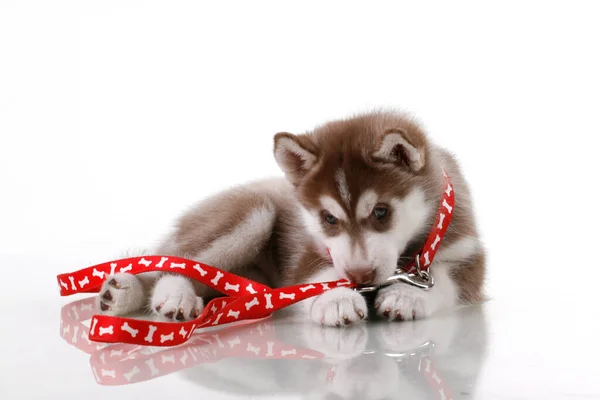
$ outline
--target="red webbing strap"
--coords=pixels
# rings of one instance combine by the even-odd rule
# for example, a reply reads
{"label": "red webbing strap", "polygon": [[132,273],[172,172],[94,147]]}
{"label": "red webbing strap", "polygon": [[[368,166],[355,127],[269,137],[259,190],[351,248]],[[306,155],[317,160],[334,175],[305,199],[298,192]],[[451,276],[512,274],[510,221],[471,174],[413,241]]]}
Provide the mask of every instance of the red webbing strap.
{"label": "red webbing strap", "polygon": [[[442,169],[444,179],[443,184],[444,190],[441,198],[439,207],[434,224],[421,250],[418,254],[421,270],[428,272],[430,266],[438,250],[452,219],[455,202],[454,188],[451,180],[447,173]],[[413,273],[417,272],[417,265],[413,258],[404,268],[405,272],[409,273]]]}
{"label": "red webbing strap", "polygon": [[283,288],[273,289],[259,283],[193,260],[179,257],[154,255],[154,256],[132,257],[103,263],[70,273],[57,275],[57,279],[61,296],[67,296],[79,293],[98,293],[107,276],[120,272],[135,274],[157,271],[181,274],[206,285],[228,296],[214,299],[206,305],[202,313],[194,320],[183,322],[158,322],[103,315],[93,315],[88,339],[98,342],[115,343],[126,343],[151,346],[174,346],[186,342],[197,328],[216,326],[239,321],[264,318],[270,316],[273,312],[337,287],[355,287],[352,283],[344,279],[329,282],[297,285]]}
{"label": "red webbing strap", "polygon": [[131,384],[153,379],[202,364],[213,363],[225,358],[288,359],[307,360],[324,358],[323,354],[317,351],[284,342],[278,339],[275,334],[275,328],[270,321],[248,322],[218,330],[194,335],[185,345],[172,348],[157,348],[127,344],[99,344],[91,342],[87,336],[88,328],[81,322],[89,319],[95,306],[95,298],[86,298],[63,306],[61,313],[61,335],[66,342],[91,355],[90,362],[97,383],[110,386]]}

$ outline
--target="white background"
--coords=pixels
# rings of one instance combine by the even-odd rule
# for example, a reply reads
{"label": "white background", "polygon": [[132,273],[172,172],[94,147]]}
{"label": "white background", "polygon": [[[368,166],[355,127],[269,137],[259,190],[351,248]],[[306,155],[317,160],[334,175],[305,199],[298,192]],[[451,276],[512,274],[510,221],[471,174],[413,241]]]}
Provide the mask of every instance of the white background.
{"label": "white background", "polygon": [[[233,184],[280,173],[272,157],[272,135],[279,131],[301,132],[327,120],[378,107],[391,107],[409,111],[422,121],[434,140],[456,153],[471,184],[482,232],[490,253],[489,288],[492,295],[536,285],[561,286],[564,279],[580,282],[599,276],[593,250],[599,218],[595,203],[600,91],[597,12],[578,3],[518,2],[484,6],[477,2],[400,4],[379,2],[357,4],[345,2],[202,2],[4,2],[0,14],[0,254],[32,258],[51,286],[54,274],[121,256],[122,251],[156,241],[184,209],[206,195]],[[19,272],[9,267],[9,276]]]}
{"label": "white background", "polygon": [[[480,226],[489,254],[488,290],[493,299],[544,308],[547,299],[563,305],[559,312],[546,307],[540,315],[576,323],[574,331],[562,335],[578,344],[591,333],[582,304],[597,304],[596,281],[600,276],[597,254],[599,215],[597,203],[600,72],[598,11],[592,2],[440,2],[263,2],[247,2],[160,2],[148,1],[58,2],[0,1],[0,265],[3,271],[0,298],[5,305],[25,297],[53,301],[58,297],[55,275],[119,257],[127,249],[145,246],[160,238],[177,216],[201,197],[231,185],[280,173],[272,157],[272,136],[279,131],[301,132],[327,120],[378,107],[400,108],[420,118],[432,138],[457,154],[471,185]],[[490,367],[494,380],[490,387],[499,391],[521,379],[502,375],[514,368],[509,339],[497,343],[503,363]],[[550,357],[559,357],[545,349],[555,341],[549,336],[539,349]],[[555,358],[542,358],[541,364],[559,366]],[[30,310],[38,306],[20,302],[19,309]],[[569,384],[555,380],[557,391]]]}

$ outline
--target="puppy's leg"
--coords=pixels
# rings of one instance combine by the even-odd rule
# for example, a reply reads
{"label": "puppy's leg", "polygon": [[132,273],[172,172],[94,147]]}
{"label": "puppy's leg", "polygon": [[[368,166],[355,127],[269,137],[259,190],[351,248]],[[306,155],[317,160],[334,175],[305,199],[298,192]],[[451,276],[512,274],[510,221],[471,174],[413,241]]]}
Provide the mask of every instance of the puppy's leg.
{"label": "puppy's leg", "polygon": [[[376,297],[375,304],[378,315],[391,321],[395,320],[399,321],[425,318],[439,311],[453,307],[457,305],[473,303],[481,300],[481,291],[483,280],[484,254],[477,246],[469,245],[470,239],[464,239],[457,242],[445,251],[439,253],[439,260],[434,262],[430,268],[430,272],[435,281],[434,287],[426,291],[404,283],[399,283],[380,290]],[[452,260],[444,255],[451,254],[457,258]]]}
{"label": "puppy's leg", "polygon": [[[315,323],[325,326],[335,326],[339,327],[359,322],[366,318],[368,311],[365,298],[357,292],[349,288],[339,287],[330,290],[318,296],[300,302],[294,309],[306,315]],[[314,283],[332,281],[340,279],[332,266],[324,266],[322,269],[306,277],[295,282]]]}
{"label": "puppy's leg", "polygon": [[97,298],[97,306],[102,314],[111,315],[125,315],[140,310],[146,305],[150,288],[160,274],[151,272],[138,275],[123,273],[108,276],[101,289],[100,294]]}
{"label": "puppy's leg", "polygon": [[[237,273],[252,279],[257,279],[256,261],[262,254],[271,236],[276,217],[275,206],[259,192],[239,188],[224,193],[204,202],[181,218],[175,232],[159,249],[159,253],[164,254],[181,255],[220,269]],[[150,305],[153,312],[168,320],[176,319],[183,320],[193,318],[200,313],[206,300],[220,294],[211,288],[182,276],[165,274],[157,282],[152,291]]]}
{"label": "puppy's leg", "polygon": [[[147,303],[150,291],[155,282],[160,276],[160,272],[149,272],[136,275],[125,273],[119,273],[107,276],[96,299],[97,308],[101,314],[120,316],[141,310]],[[123,255],[123,258],[135,256],[132,253]],[[140,256],[147,253],[139,253]]]}

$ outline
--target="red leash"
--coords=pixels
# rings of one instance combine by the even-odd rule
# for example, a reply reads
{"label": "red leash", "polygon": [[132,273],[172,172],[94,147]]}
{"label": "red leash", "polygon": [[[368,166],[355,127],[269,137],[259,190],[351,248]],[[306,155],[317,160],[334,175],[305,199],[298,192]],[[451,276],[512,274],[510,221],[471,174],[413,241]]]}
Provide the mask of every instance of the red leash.
{"label": "red leash", "polygon": [[[79,293],[98,293],[107,276],[118,272],[136,274],[155,271],[181,274],[200,282],[222,293],[227,296],[214,299],[208,303],[201,314],[193,320],[185,322],[158,322],[95,314],[92,318],[89,339],[96,342],[117,343],[125,343],[154,346],[172,346],[184,343],[191,337],[195,329],[216,326],[244,320],[253,320],[267,317],[278,310],[338,287],[347,287],[363,291],[360,287],[344,279],[329,282],[306,284],[273,289],[259,283],[193,260],[179,257],[155,255],[122,259],[96,265],[71,273],[57,275],[57,279],[61,296],[67,296]],[[412,279],[400,279],[416,272],[421,278],[430,282],[429,288],[434,283],[428,271],[451,220],[454,204],[454,191],[449,176],[444,172],[445,188],[435,222],[422,250],[404,269],[391,278],[390,282],[396,279],[415,284]]]}

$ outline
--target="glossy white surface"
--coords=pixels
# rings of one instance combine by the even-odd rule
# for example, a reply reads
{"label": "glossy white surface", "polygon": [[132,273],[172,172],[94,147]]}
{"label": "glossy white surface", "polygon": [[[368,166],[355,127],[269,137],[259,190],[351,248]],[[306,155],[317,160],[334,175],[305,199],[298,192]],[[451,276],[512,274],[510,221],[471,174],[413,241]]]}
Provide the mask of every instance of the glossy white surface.
{"label": "glossy white surface", "polygon": [[57,296],[6,299],[4,291],[1,301],[12,306],[4,309],[1,349],[3,359],[0,368],[2,398],[29,399],[36,398],[93,399],[141,397],[155,399],[198,397],[216,399],[250,398],[355,399],[468,399],[551,399],[600,398],[600,382],[597,378],[600,330],[592,317],[597,314],[594,303],[587,299],[560,295],[526,299],[517,293],[510,298],[490,300],[481,305],[454,310],[424,321],[396,323],[374,322],[342,329],[324,328],[285,315],[251,324],[225,327],[207,332],[197,332],[187,344],[174,348],[139,348],[129,345],[111,345],[97,350],[86,341],[87,320],[95,310],[89,295],[63,299]]}

